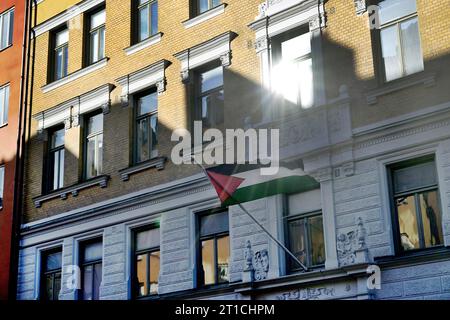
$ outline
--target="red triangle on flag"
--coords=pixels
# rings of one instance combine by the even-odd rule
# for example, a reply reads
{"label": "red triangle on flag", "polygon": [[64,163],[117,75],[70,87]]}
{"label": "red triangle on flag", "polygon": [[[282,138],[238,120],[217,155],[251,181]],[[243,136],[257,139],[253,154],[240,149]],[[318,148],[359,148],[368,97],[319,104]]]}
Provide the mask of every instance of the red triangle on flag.
{"label": "red triangle on flag", "polygon": [[226,201],[230,197],[231,197],[236,190],[245,179],[225,175],[210,171],[207,171],[207,174],[217,193],[222,203]]}

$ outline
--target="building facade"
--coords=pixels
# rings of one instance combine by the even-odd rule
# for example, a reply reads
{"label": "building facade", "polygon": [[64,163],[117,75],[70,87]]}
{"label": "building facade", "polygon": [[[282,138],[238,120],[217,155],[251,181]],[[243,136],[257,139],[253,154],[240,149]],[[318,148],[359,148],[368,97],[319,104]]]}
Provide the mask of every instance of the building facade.
{"label": "building facade", "polygon": [[[445,1],[405,0],[366,1],[348,0],[294,0],[202,1],[44,0],[37,3],[31,42],[35,53],[34,79],[31,84],[31,132],[28,142],[24,207],[19,256],[18,299],[153,299],[176,298],[207,299],[450,299],[450,95],[448,91],[450,60],[449,6]],[[282,172],[290,172],[292,178],[301,177],[282,191],[242,204],[272,235],[284,243],[306,268],[295,262],[252,221],[239,205],[222,206],[213,187],[197,165],[175,164],[171,155],[177,141],[171,141],[173,130],[195,128],[194,121],[201,121],[203,128],[234,129],[279,129]]]}
{"label": "building facade", "polygon": [[24,55],[25,1],[12,1],[8,0],[0,2],[0,130],[0,255],[0,300],[7,299],[10,294],[11,286],[10,278],[14,277],[17,266],[13,266],[14,257],[12,254],[14,213],[16,178],[17,173],[16,166],[20,156],[18,152],[19,126],[21,110],[22,74],[22,63]]}

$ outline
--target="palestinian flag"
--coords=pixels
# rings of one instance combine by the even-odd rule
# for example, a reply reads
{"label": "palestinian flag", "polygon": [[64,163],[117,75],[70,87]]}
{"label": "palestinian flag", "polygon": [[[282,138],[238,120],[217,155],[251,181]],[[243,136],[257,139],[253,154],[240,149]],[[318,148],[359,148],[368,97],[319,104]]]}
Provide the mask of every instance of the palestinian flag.
{"label": "palestinian flag", "polygon": [[275,175],[261,175],[261,165],[222,165],[206,169],[206,172],[220,199],[223,205],[227,206],[259,199],[279,194],[290,194],[303,192],[314,189],[319,187],[319,183],[314,179],[304,173],[302,169],[296,168],[292,169],[286,166],[280,166],[278,173]]}

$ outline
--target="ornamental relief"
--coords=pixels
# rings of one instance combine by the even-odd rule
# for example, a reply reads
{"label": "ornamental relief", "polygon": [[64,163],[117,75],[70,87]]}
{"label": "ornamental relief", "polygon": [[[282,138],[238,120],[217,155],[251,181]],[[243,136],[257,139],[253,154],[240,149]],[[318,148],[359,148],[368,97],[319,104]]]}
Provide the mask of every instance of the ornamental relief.
{"label": "ornamental relief", "polygon": [[298,289],[276,296],[277,300],[319,300],[327,298],[331,298],[335,297],[335,288],[319,287],[317,288],[308,288]]}

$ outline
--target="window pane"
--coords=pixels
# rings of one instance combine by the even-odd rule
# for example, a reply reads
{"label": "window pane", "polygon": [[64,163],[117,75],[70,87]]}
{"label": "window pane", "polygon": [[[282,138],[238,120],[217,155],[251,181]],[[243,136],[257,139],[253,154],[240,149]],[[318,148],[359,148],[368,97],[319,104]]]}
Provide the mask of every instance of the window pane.
{"label": "window pane", "polygon": [[57,33],[56,34],[56,39],[55,44],[56,42],[56,47],[58,47],[68,42],[69,40],[69,31],[66,29],[61,31]]}
{"label": "window pane", "polygon": [[313,87],[313,76],[312,63],[312,59],[308,59],[300,62],[299,65],[299,72],[302,76],[299,79],[300,92],[300,96],[301,106],[304,108],[310,108],[313,104],[313,94],[314,96]]}
{"label": "window pane", "polygon": [[[289,222],[289,241],[291,252],[304,264],[306,264],[307,254],[306,250],[307,246],[305,230],[305,226],[304,219],[299,219],[301,220],[297,220]],[[290,259],[291,268],[295,269],[300,267],[296,262]]]}
{"label": "window pane", "polygon": [[4,167],[0,167],[0,208],[3,207],[3,203],[4,187],[5,169]]}
{"label": "window pane", "polygon": [[212,0],[212,7],[214,7],[218,6],[221,2],[221,0]]}
{"label": "window pane", "polygon": [[51,147],[54,148],[65,145],[64,144],[65,134],[65,130],[63,129],[61,129],[56,131],[52,134],[51,143]]}
{"label": "window pane", "polygon": [[401,23],[400,28],[403,48],[402,49],[404,65],[406,76],[417,72],[423,71],[424,67],[422,54],[418,24],[418,19],[414,18],[412,19]]}
{"label": "window pane", "polygon": [[150,138],[149,118],[145,118],[137,122],[137,162],[141,162],[144,161],[149,160],[151,156],[150,145]]}
{"label": "window pane", "polygon": [[386,0],[379,3],[380,9],[380,19],[381,25],[388,22],[408,15],[417,12],[416,5],[416,0]]}
{"label": "window pane", "polygon": [[394,26],[386,28],[381,30],[381,38],[382,52],[384,63],[386,81],[390,81],[399,78],[403,76],[401,55],[400,42],[398,38],[397,27],[395,24]]}
{"label": "window pane", "polygon": [[147,272],[148,268],[147,263],[147,254],[136,255],[136,263],[137,289],[137,295],[139,296],[143,296],[147,295],[148,291],[147,282],[148,284],[147,277]]}
{"label": "window pane", "polygon": [[9,15],[10,15],[9,22],[10,23],[9,28],[9,35],[8,44],[12,44],[13,40],[14,22],[14,11],[15,10],[11,11]]}
{"label": "window pane", "polygon": [[105,24],[106,18],[106,14],[105,10],[103,10],[91,15],[90,26],[92,31],[92,29],[94,29],[99,26]]}
{"label": "window pane", "polygon": [[60,252],[54,252],[56,253],[51,253],[46,255],[46,258],[45,271],[49,271],[61,269],[62,265],[62,253]]}
{"label": "window pane", "polygon": [[139,41],[141,41],[149,37],[149,6],[145,6],[139,9]]}
{"label": "window pane", "polygon": [[96,138],[90,138],[92,139],[88,139],[86,151],[86,174],[88,179],[96,176],[97,174],[97,170],[95,160],[97,151],[96,148]]}
{"label": "window pane", "polygon": [[228,236],[217,239],[217,259],[218,259],[217,263],[218,271],[217,269],[218,275],[218,282],[221,283],[229,282],[229,261],[230,255],[229,236]]}
{"label": "window pane", "polygon": [[198,0],[198,9],[199,13],[202,13],[208,10],[209,8],[208,1],[210,0]]}
{"label": "window pane", "polygon": [[293,38],[286,41],[282,42],[281,46],[282,58],[284,61],[294,60],[298,58],[311,53],[311,45],[310,34],[309,32]]}
{"label": "window pane", "polygon": [[90,243],[86,244],[84,248],[84,252],[83,261],[84,263],[99,260],[101,260],[103,251],[102,242],[96,242],[94,243]]}
{"label": "window pane", "polygon": [[54,290],[53,285],[53,274],[50,274],[45,276],[45,298],[49,300],[54,300],[53,294]]}
{"label": "window pane", "polygon": [[64,175],[64,150],[59,150],[59,151],[53,153],[53,190],[55,190],[59,189],[63,187]]}
{"label": "window pane", "polygon": [[158,2],[156,1],[152,3],[151,8],[151,33],[152,35],[157,33],[158,31]]}
{"label": "window pane", "polygon": [[403,197],[396,199],[396,203],[398,215],[398,221],[400,230],[401,245],[404,251],[420,248],[420,240],[418,230],[415,200],[414,196],[407,197]]}
{"label": "window pane", "polygon": [[205,127],[216,127],[224,123],[224,91],[220,89],[219,91],[213,92],[206,96],[203,96],[201,100],[201,118]]}
{"label": "window pane", "polygon": [[430,247],[443,244],[442,223],[442,217],[440,208],[439,204],[439,200],[437,191],[432,191],[430,192],[422,193],[419,197],[421,209],[422,221],[423,226],[424,230],[424,239],[426,247]]}
{"label": "window pane", "polygon": [[99,291],[102,280],[102,264],[100,263],[98,263],[94,265],[94,280],[93,295],[93,299],[95,300],[99,300],[100,295]]}
{"label": "window pane", "polygon": [[93,63],[99,60],[99,54],[98,56],[99,50],[99,33],[97,32],[93,32],[95,33],[91,33],[91,39],[90,46],[91,54],[90,52],[91,59],[91,63]]}
{"label": "window pane", "polygon": [[87,135],[89,135],[94,133],[98,133],[103,131],[103,114],[98,114],[94,116],[93,116],[88,119],[88,123],[87,128],[88,126]]}
{"label": "window pane", "polygon": [[395,170],[393,175],[394,181],[394,192],[397,193],[408,191],[420,188],[436,185],[437,183],[437,176],[436,169],[434,161],[430,162]]}
{"label": "window pane", "polygon": [[215,277],[214,250],[214,240],[212,239],[210,240],[202,241],[201,245],[202,245],[201,253],[202,259],[202,264],[204,275],[204,284],[207,285],[214,284],[215,282]]}
{"label": "window pane", "polygon": [[154,149],[158,142],[157,139],[158,121],[157,115],[155,115],[150,118],[151,131],[152,137],[152,148]]}
{"label": "window pane", "polygon": [[64,160],[65,154],[65,150],[61,150],[57,153],[59,153],[59,179],[58,183],[59,183],[57,188],[62,188],[64,184],[64,164],[65,158]]}
{"label": "window pane", "polygon": [[323,264],[325,261],[325,251],[324,242],[323,225],[323,221],[322,216],[316,216],[309,219],[308,223],[309,225],[309,229],[311,240],[310,238],[311,244],[311,254],[310,252],[311,259],[311,263],[313,266]]}
{"label": "window pane", "polygon": [[200,74],[201,90],[202,93],[213,89],[219,87],[223,85],[223,67],[221,66],[219,67],[218,67]]}
{"label": "window pane", "polygon": [[99,50],[99,54],[98,60],[100,60],[104,58],[105,56],[105,28],[101,28],[99,31],[100,37]]}
{"label": "window pane", "polygon": [[158,105],[158,99],[157,94],[156,92],[145,96],[138,99],[138,115],[142,115],[157,111]]}
{"label": "window pane", "polygon": [[160,268],[160,252],[158,251],[150,254],[150,294],[157,294],[158,292],[158,287]]}
{"label": "window pane", "polygon": [[93,265],[88,265],[83,268],[83,300],[93,300],[93,290],[92,286],[94,274]]}
{"label": "window pane", "polygon": [[138,232],[136,235],[136,250],[140,250],[153,248],[161,246],[160,245],[160,229],[158,228],[155,228],[144,231]]}
{"label": "window pane", "polygon": [[6,123],[4,120],[5,108],[5,92],[6,87],[2,88],[0,88],[0,125]]}
{"label": "window pane", "polygon": [[59,300],[59,294],[61,290],[61,273],[59,272],[54,274],[54,281],[53,296],[53,300]]}
{"label": "window pane", "polygon": [[55,76],[56,80],[59,79],[61,79],[63,76],[63,58],[64,60],[63,52],[63,48],[59,48],[61,49],[56,50],[55,55]]}
{"label": "window pane", "polygon": [[200,236],[204,236],[209,235],[216,234],[224,232],[228,232],[229,228],[229,224],[228,211],[223,211],[223,212],[202,216],[200,218]]}
{"label": "window pane", "polygon": [[10,44],[9,41],[9,24],[10,26],[9,14],[3,14],[2,16],[1,35],[1,45],[0,43],[1,48],[0,49],[2,49],[6,47]]}

